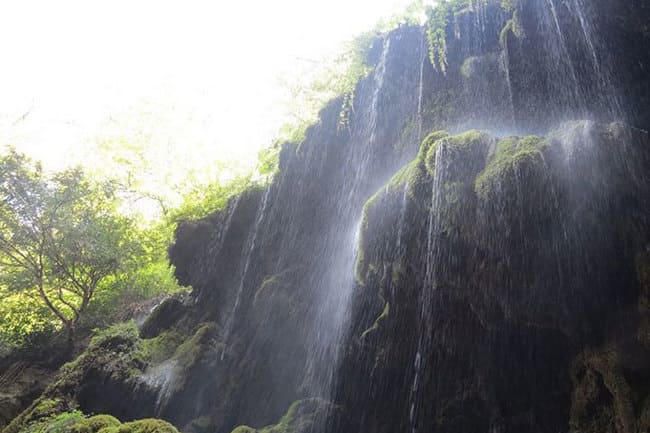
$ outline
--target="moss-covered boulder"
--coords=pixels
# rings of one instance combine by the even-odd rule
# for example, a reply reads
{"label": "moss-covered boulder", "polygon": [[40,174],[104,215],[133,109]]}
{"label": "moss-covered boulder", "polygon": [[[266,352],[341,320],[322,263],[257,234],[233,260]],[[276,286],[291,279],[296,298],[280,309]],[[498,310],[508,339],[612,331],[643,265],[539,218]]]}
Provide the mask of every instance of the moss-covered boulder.
{"label": "moss-covered boulder", "polygon": [[[360,388],[369,409],[362,419],[385,420],[376,424],[350,427],[352,431],[366,427],[378,432],[393,419],[409,419],[408,413],[437,431],[485,431],[492,413],[500,413],[498,423],[529,431],[565,425],[570,416],[573,428],[582,431],[636,431],[645,428],[648,374],[647,325],[647,250],[650,237],[650,139],[647,133],[619,123],[568,122],[544,136],[498,137],[476,131],[440,137],[365,204],[356,275],[360,284],[350,354],[345,361],[344,381],[350,388],[351,401],[358,401]],[[412,383],[383,387],[382,379],[408,369]],[[553,412],[555,417],[523,422],[524,413]],[[414,408],[402,402],[412,399],[417,384],[422,406]],[[421,179],[418,189],[410,187],[409,179]],[[524,392],[513,402],[512,390],[531,390]],[[462,395],[451,383],[463,382]],[[528,373],[512,376],[513,369]],[[534,385],[524,377],[536,377]]]}
{"label": "moss-covered boulder", "polygon": [[[51,383],[36,401],[5,428],[4,433],[15,433],[28,424],[51,415],[75,409],[81,405],[102,406],[114,403],[119,407],[130,404],[128,398],[138,381],[148,362],[139,355],[140,343],[137,326],[132,321],[114,326],[95,335],[91,340],[87,349],[73,361],[64,365]],[[97,395],[102,395],[103,399],[97,399]]]}
{"label": "moss-covered boulder", "polygon": [[[198,371],[203,371],[217,359],[215,340],[218,327],[213,323],[200,324],[189,337],[179,329],[162,330],[156,337],[145,339],[140,337],[138,328],[134,322],[125,322],[98,332],[91,340],[86,350],[73,361],[64,365],[40,397],[5,429],[5,433],[16,433],[26,426],[57,414],[79,409],[87,413],[105,413],[124,419],[131,419],[165,410],[161,403],[176,402],[176,398],[186,401],[187,393],[197,392]],[[95,429],[103,422],[115,424],[108,415],[86,419],[79,425],[80,429]],[[162,377],[156,373],[163,370],[169,373]],[[171,370],[166,366],[174,366]]]}
{"label": "moss-covered boulder", "polygon": [[18,433],[134,433],[179,433],[175,427],[166,421],[158,419],[142,419],[122,424],[117,418],[103,414],[91,416],[85,416],[82,412],[75,410],[51,415],[31,422],[23,426]]}
{"label": "moss-covered boulder", "polygon": [[114,426],[106,427],[98,431],[102,433],[179,433],[177,429],[174,426],[167,422],[159,419],[143,419],[122,424],[118,426]]}
{"label": "moss-covered boulder", "polygon": [[116,418],[110,415],[96,415],[78,420],[71,428],[71,433],[96,433],[105,428],[120,426],[120,421]]}
{"label": "moss-covered boulder", "polygon": [[338,409],[330,403],[321,399],[312,398],[294,402],[278,423],[258,429],[243,425],[234,429],[231,433],[309,433],[314,431],[325,422],[330,417],[334,416]]}

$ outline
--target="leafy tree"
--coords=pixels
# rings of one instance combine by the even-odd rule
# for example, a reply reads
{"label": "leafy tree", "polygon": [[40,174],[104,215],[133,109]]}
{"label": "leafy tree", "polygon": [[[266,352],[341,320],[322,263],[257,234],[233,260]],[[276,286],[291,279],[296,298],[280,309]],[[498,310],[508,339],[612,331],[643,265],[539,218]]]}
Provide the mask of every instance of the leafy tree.
{"label": "leafy tree", "polygon": [[76,325],[84,314],[102,282],[137,262],[142,253],[132,221],[117,212],[114,188],[108,183],[91,182],[80,169],[72,169],[47,177],[40,166],[16,151],[11,150],[0,159],[0,284],[12,292],[37,293],[39,299],[56,317],[72,342]]}

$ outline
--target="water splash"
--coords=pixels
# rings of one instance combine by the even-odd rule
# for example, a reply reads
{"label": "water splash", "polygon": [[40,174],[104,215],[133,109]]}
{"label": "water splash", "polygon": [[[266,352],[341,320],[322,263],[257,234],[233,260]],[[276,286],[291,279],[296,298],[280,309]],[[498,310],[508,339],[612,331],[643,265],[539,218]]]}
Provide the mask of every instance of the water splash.
{"label": "water splash", "polygon": [[177,375],[178,363],[173,359],[169,359],[159,364],[151,367],[146,370],[142,377],[143,381],[152,388],[157,390],[157,396],[154,415],[159,416],[173,393],[174,389],[174,381]]}

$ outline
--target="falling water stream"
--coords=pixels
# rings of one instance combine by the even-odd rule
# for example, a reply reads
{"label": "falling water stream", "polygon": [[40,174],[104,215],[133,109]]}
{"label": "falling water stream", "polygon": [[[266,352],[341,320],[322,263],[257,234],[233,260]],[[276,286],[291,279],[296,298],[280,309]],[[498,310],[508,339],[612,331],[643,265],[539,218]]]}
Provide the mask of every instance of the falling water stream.
{"label": "falling water stream", "polygon": [[256,215],[256,218],[252,229],[248,246],[245,251],[244,265],[243,265],[235,298],[231,312],[228,317],[224,329],[224,347],[221,353],[221,360],[223,361],[225,355],[226,347],[230,337],[237,312],[241,302],[241,299],[252,258],[253,252],[255,250],[259,229],[266,212],[271,188],[267,187],[264,193]]}
{"label": "falling water stream", "polygon": [[423,121],[422,105],[423,101],[424,85],[424,71],[425,63],[427,60],[427,56],[428,52],[427,47],[427,40],[425,28],[423,25],[421,32],[420,53],[420,62],[419,75],[417,108],[418,130],[417,140],[418,144],[422,139]]}
{"label": "falling water stream", "polygon": [[[298,281],[309,292],[308,323],[299,324],[307,342],[303,353],[305,371],[301,371],[300,395],[331,400],[334,394],[335,377],[341,366],[341,349],[345,347],[351,326],[351,305],[356,285],[354,269],[358,254],[363,206],[369,197],[392,173],[375,173],[377,167],[384,167],[372,158],[387,158],[384,154],[376,156],[378,149],[385,145],[390,97],[386,89],[393,78],[391,56],[401,42],[388,35],[383,38],[380,56],[371,75],[362,83],[351,114],[351,122],[344,139],[339,135],[332,137],[314,128],[325,136],[324,140],[340,140],[346,145],[335,148],[343,162],[344,179],[336,179],[331,191],[323,187],[328,202],[313,213],[302,213],[302,203],[295,204],[284,221],[289,224],[295,219],[307,215],[317,221],[306,230],[320,230],[313,243],[306,246],[315,250],[303,253],[314,255],[313,259],[305,260],[309,267],[296,273],[304,273]],[[443,374],[432,371],[437,361],[433,352],[435,314],[441,314],[437,305],[436,291],[447,284],[449,253],[440,241],[444,223],[440,214],[443,209],[453,150],[442,138],[437,147],[431,189],[426,192],[429,207],[426,219],[421,221],[422,247],[421,259],[423,267],[416,270],[424,275],[415,295],[417,306],[414,315],[413,341],[402,366],[408,395],[403,399],[411,433],[423,433],[422,421],[428,400],[427,390],[433,374]],[[540,18],[537,29],[544,37],[542,55],[551,60],[540,75],[546,74],[551,79],[539,86],[548,86],[552,93],[562,94],[561,109],[578,117],[584,114],[586,92],[578,78],[579,66],[574,58],[573,41],[565,28],[566,23],[556,0],[540,0],[533,8],[534,16]],[[517,69],[511,70],[511,61],[507,47],[491,46],[486,34],[492,24],[485,1],[472,1],[472,38],[471,49],[492,51],[466,54],[498,70],[493,76],[500,83],[491,83],[485,77],[476,87],[482,95],[471,95],[481,99],[481,109],[494,107],[504,112],[494,116],[503,122],[494,129],[518,129],[516,104],[522,99],[518,93]],[[278,215],[284,216],[275,199],[270,200],[271,190],[270,186],[263,193],[241,254],[238,279],[233,285],[232,302],[222,328],[224,346],[219,359],[224,360],[231,335],[246,302],[260,245],[267,245],[267,234],[259,234]],[[438,107],[426,106],[440,96],[429,97],[427,84],[432,82],[426,68],[428,55],[426,31],[424,27],[419,30],[419,51],[412,45],[412,62],[419,61],[419,65],[410,69],[408,104],[409,137],[413,136],[413,119],[417,121],[417,139],[418,145],[431,128],[443,127],[453,131],[456,124],[436,125],[424,124]],[[567,10],[573,13],[581,31],[579,35],[592,67],[606,98],[614,94],[611,78],[598,53],[597,30],[582,0],[570,0]],[[409,217],[416,206],[410,206],[413,193],[405,183],[392,211],[397,221],[394,243],[387,243],[397,258],[392,264],[401,266],[411,248],[406,242],[411,234]],[[161,390],[158,400],[164,400],[176,366],[170,360],[150,372],[148,381]],[[559,226],[563,221],[554,221],[564,232],[565,243],[557,242],[553,244],[560,284],[566,284],[566,267],[560,267],[562,248],[570,248],[571,227]],[[522,216],[525,212],[526,195],[525,175],[515,170],[514,176],[519,183],[512,192],[514,205],[522,208],[511,210]],[[219,237],[214,240],[212,254],[217,254],[222,248],[238,204],[236,201],[227,211]],[[275,260],[264,272],[281,274],[291,268],[293,255]],[[278,236],[282,248],[290,249],[296,239],[302,240],[303,233],[291,233],[285,237],[273,232],[268,238]],[[307,160],[322,171],[331,170],[330,162]],[[301,188],[292,189],[288,186],[293,179],[280,179],[277,184],[294,193]],[[468,122],[481,122],[483,113],[467,113]],[[557,190],[548,197],[556,209],[560,208]],[[525,227],[510,227],[519,236],[526,235]],[[308,145],[304,153],[295,158],[310,158]],[[572,148],[565,147],[565,156],[570,160]],[[464,128],[466,119],[454,119]],[[589,130],[581,130],[580,135],[588,134]],[[327,216],[314,215],[326,211]],[[434,79],[445,79],[434,74]],[[468,85],[469,93],[475,87]],[[493,101],[501,96],[503,101]],[[414,108],[414,96],[418,99]]]}
{"label": "falling water stream", "polygon": [[[321,299],[317,301],[319,306],[314,322],[314,349],[310,351],[311,358],[308,362],[308,375],[313,376],[311,383],[312,394],[327,397],[331,394],[334,376],[338,368],[339,346],[347,328],[350,298],[355,285],[354,274],[354,264],[356,260],[362,207],[366,200],[363,184],[367,179],[369,166],[373,147],[377,145],[378,136],[377,132],[382,99],[382,94],[391,44],[390,38],[384,38],[382,52],[372,77],[372,93],[366,113],[359,113],[360,117],[352,134],[353,145],[349,149],[348,161],[351,171],[346,179],[345,191],[347,198],[339,201],[337,205],[342,225],[335,230],[339,233],[331,240],[337,240],[332,246],[331,256],[325,265],[324,279],[319,282],[320,288],[318,292]],[[322,367],[324,358],[330,359],[325,364],[325,372],[317,371]]]}

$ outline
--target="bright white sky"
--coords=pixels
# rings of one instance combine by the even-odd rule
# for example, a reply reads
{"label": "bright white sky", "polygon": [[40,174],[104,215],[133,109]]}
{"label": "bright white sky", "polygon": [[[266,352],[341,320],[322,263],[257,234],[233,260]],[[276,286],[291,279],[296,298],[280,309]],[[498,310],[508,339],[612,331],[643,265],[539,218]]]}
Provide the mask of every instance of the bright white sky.
{"label": "bright white sky", "polygon": [[282,120],[284,91],[278,83],[281,77],[291,77],[307,59],[320,60],[344,41],[372,27],[379,19],[400,11],[411,0],[255,0],[251,1],[73,0],[41,1],[1,0],[0,8],[0,145],[9,144],[42,160],[52,168],[85,161],[97,137],[134,134],[142,122],[155,126],[156,139],[163,141],[178,165],[206,169],[215,161],[239,161],[242,165],[251,164],[259,148],[270,143]]}

